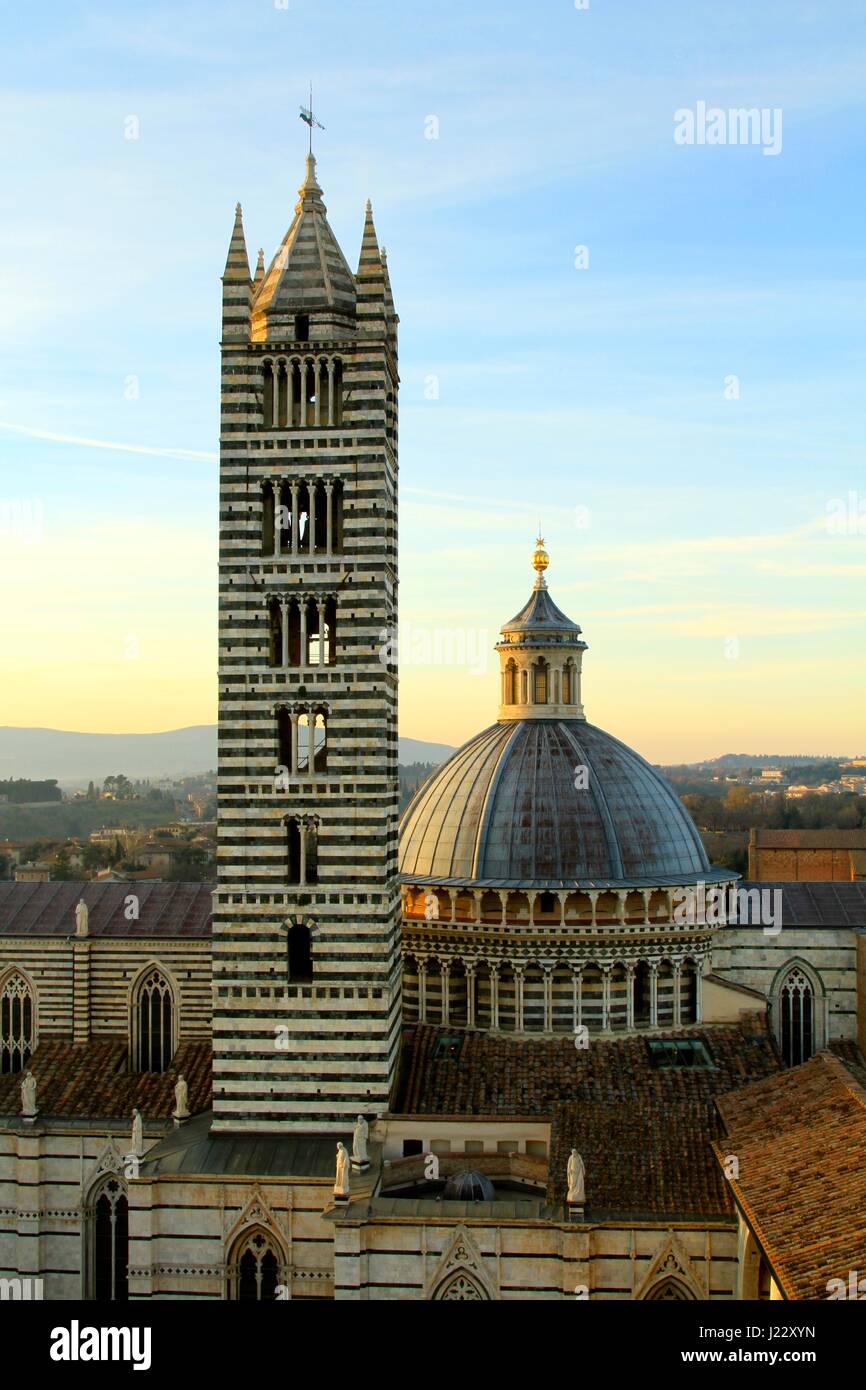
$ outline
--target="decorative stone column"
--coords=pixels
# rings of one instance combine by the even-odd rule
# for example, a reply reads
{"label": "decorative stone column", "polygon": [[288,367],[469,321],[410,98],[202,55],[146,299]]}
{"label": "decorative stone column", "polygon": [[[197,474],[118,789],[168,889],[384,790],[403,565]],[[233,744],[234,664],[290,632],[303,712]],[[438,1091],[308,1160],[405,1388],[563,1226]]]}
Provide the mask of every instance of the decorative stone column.
{"label": "decorative stone column", "polygon": [[272,484],[274,497],[274,520],[273,553],[275,557],[279,557],[281,553],[281,534],[280,515],[283,480],[275,477]]}
{"label": "decorative stone column", "polygon": [[672,961],[673,985],[673,1027],[678,1029],[681,1025],[681,982],[682,960],[680,957]]}
{"label": "decorative stone column", "polygon": [[307,648],[308,644],[307,633],[307,611],[308,597],[305,593],[298,596],[299,607],[300,627],[300,660],[299,665],[303,668],[307,666],[308,662],[308,652]]}
{"label": "decorative stone column", "polygon": [[576,1034],[578,1028],[582,1025],[582,965],[572,966],[573,982],[573,1028]]}
{"label": "decorative stone column", "polygon": [[316,535],[316,515],[317,481],[311,478],[308,484],[309,514],[308,515],[309,537],[309,555],[314,555],[315,551]]}
{"label": "decorative stone column", "polygon": [[451,967],[450,962],[440,960],[441,1011],[443,1025],[447,1025],[450,1018],[450,971]]}
{"label": "decorative stone column", "polygon": [[543,980],[544,1013],[543,1026],[545,1034],[551,1034],[553,1030],[553,1022],[552,977],[553,965],[549,962],[541,964],[544,973]]}
{"label": "decorative stone column", "polygon": [[328,358],[328,426],[334,426],[334,389],[335,367],[334,358]]}
{"label": "decorative stone column", "polygon": [[299,544],[299,496],[300,486],[298,482],[294,481],[291,484],[291,507],[292,511],[291,532],[291,552],[294,557],[298,554]]}
{"label": "decorative stone column", "polygon": [[633,1030],[635,1026],[634,997],[634,979],[636,966],[634,962],[628,962],[625,967],[626,971],[626,1024],[627,1030]]}
{"label": "decorative stone column", "polygon": [[326,504],[326,547],[329,557],[333,552],[333,501],[334,483],[332,479],[325,482]]}
{"label": "decorative stone column", "polygon": [[658,970],[660,962],[657,960],[650,960],[648,964],[650,975],[650,1016],[649,1025],[652,1029],[658,1026]]}
{"label": "decorative stone column", "polygon": [[515,1031],[521,1034],[524,1030],[524,965],[516,964],[513,968],[515,983]]}
{"label": "decorative stone column", "polygon": [[296,710],[292,710],[289,715],[290,721],[290,751],[291,763],[290,772],[296,775],[298,771],[298,730],[299,712]]}
{"label": "decorative stone column", "polygon": [[491,1031],[499,1031],[499,964],[489,964],[490,980],[490,991]]}
{"label": "decorative stone column", "polygon": [[426,1022],[426,996],[427,974],[427,958],[416,958],[418,974],[418,1019],[421,1023]]}
{"label": "decorative stone column", "polygon": [[325,665],[325,599],[317,599],[319,664],[320,668]]}
{"label": "decorative stone column", "polygon": [[467,1027],[471,1028],[475,1026],[475,989],[476,967],[474,962],[464,962],[466,986],[467,1014]]}
{"label": "decorative stone column", "polygon": [[600,965],[602,980],[602,1031],[608,1033],[611,1029],[610,1025],[611,1005],[611,978],[612,966],[609,962]]}
{"label": "decorative stone column", "polygon": [[290,601],[287,595],[281,595],[279,599],[281,614],[281,664],[284,669],[289,666],[289,619]]}

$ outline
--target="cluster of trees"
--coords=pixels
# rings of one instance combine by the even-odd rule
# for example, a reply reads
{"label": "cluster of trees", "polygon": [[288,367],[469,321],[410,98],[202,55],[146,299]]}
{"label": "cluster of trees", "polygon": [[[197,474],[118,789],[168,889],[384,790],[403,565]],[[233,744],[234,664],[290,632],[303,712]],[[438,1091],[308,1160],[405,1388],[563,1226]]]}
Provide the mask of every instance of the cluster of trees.
{"label": "cluster of trees", "polygon": [[400,792],[399,808],[401,811],[406,807],[419,787],[427,778],[437,765],[433,763],[414,763],[410,765],[398,765]]}
{"label": "cluster of trees", "polygon": [[747,831],[753,828],[776,829],[856,829],[866,827],[866,798],[851,794],[833,795],[806,795],[795,800],[789,799],[781,792],[769,795],[743,786],[732,786],[724,796],[694,792],[685,793],[682,798],[699,829],[705,831]]}
{"label": "cluster of trees", "polygon": [[62,801],[62,793],[55,779],[36,780],[22,779],[9,779],[0,781],[0,797],[5,797],[10,804],[55,802]]}

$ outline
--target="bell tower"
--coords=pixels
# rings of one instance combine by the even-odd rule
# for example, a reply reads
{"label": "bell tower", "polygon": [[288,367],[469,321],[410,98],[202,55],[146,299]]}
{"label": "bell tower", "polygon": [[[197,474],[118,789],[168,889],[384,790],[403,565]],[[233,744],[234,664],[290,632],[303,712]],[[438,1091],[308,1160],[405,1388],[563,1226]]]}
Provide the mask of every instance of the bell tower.
{"label": "bell tower", "polygon": [[385,254],[378,242],[368,201],[357,272],[351,272],[329,224],[311,152],[290,227],[267,269],[262,254],[251,277],[239,204],[223,279],[220,470],[218,879],[214,917],[214,1130],[346,1131],[358,1116],[386,1109],[395,1072],[400,1022],[400,898],[398,874],[397,676],[389,638],[397,626],[397,323]]}

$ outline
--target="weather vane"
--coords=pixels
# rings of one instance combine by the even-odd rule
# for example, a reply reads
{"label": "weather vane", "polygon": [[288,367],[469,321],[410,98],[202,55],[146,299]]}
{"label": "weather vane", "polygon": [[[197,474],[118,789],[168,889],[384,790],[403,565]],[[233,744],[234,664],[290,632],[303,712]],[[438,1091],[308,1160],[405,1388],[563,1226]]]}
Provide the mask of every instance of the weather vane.
{"label": "weather vane", "polygon": [[314,127],[324,130],[324,126],[315,119],[313,112],[312,89],[312,85],[310,82],[309,108],[301,106],[299,112],[300,118],[309,126],[309,153],[312,154],[312,135]]}

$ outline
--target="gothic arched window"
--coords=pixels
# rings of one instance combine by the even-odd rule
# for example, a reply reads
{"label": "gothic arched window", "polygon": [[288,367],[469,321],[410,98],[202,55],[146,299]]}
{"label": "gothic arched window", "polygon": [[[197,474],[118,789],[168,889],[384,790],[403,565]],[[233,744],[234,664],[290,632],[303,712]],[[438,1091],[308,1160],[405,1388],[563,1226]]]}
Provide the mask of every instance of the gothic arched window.
{"label": "gothic arched window", "polygon": [[261,1227],[255,1227],[244,1235],[236,1245],[233,1257],[229,1264],[229,1298],[233,1300],[250,1301],[268,1301],[276,1299],[284,1258],[281,1250],[268,1231]]}
{"label": "gothic arched window", "polygon": [[794,1066],[806,1061],[814,1052],[814,994],[810,980],[799,967],[795,967],[787,975],[780,990],[779,1001],[782,1055],[787,1065]]}
{"label": "gothic arched window", "polygon": [[155,968],[146,974],[138,989],[135,1007],[136,1034],[135,1057],[135,1069],[142,1072],[163,1072],[168,1069],[174,1052],[173,1037],[173,1003],[170,985],[159,969]]}
{"label": "gothic arched window", "polygon": [[474,1279],[468,1271],[458,1270],[453,1276],[445,1281],[433,1295],[434,1301],[489,1301],[488,1296],[478,1281]]}
{"label": "gothic arched window", "polygon": [[92,1200],[89,1217],[91,1261],[90,1280],[91,1298],[101,1302],[115,1301],[124,1302],[128,1300],[128,1202],[123,1183],[116,1177],[110,1177]]}
{"label": "gothic arched window", "polygon": [[20,973],[14,972],[7,976],[0,989],[0,1073],[17,1073],[23,1070],[32,1053],[34,1009],[30,985]]}
{"label": "gothic arched window", "polygon": [[646,1296],[646,1301],[692,1301],[692,1296],[683,1284],[672,1278],[668,1278],[655,1286]]}

